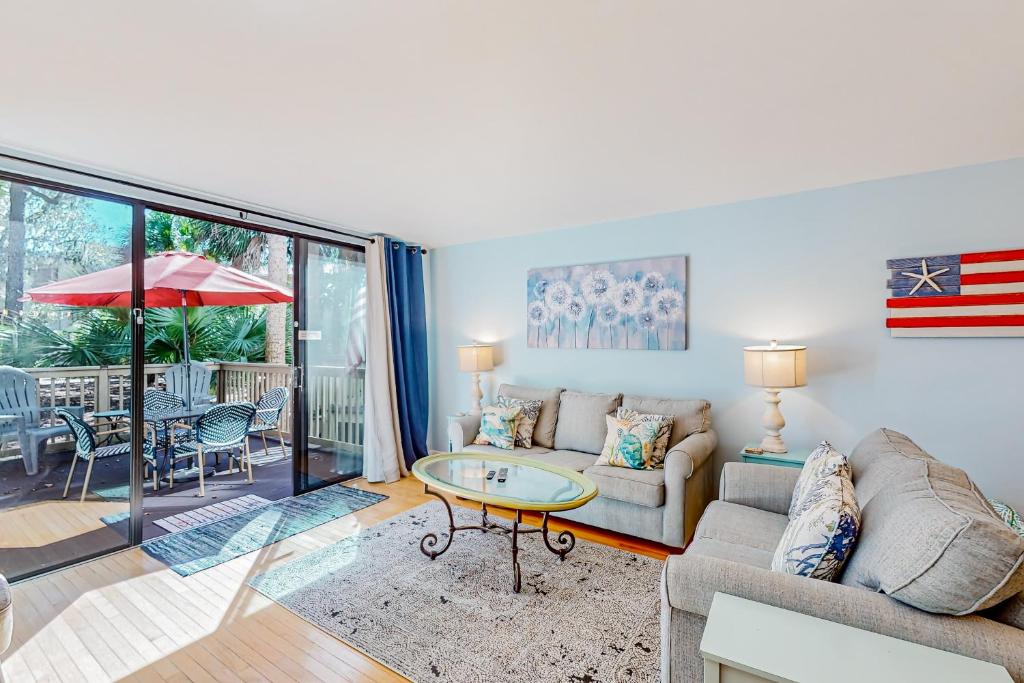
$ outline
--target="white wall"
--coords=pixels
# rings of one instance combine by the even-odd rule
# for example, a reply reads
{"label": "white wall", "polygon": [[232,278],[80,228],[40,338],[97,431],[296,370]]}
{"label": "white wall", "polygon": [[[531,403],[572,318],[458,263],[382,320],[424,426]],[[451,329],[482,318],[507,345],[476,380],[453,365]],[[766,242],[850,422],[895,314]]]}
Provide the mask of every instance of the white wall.
{"label": "white wall", "polygon": [[[445,416],[469,406],[469,378],[457,372],[455,345],[478,339],[497,343],[499,367],[486,378],[485,390],[490,398],[499,381],[670,397],[702,397],[713,401],[713,425],[721,437],[715,465],[734,459],[742,444],[760,439],[761,392],[743,384],[741,346],[774,338],[809,346],[809,386],[782,392],[782,407],[789,423],[783,435],[793,447],[828,439],[842,449],[851,449],[862,435],[881,425],[904,431],[937,457],[968,470],[987,494],[1024,508],[1024,339],[891,339],[885,328],[886,259],[1024,247],[1024,158],[1009,161],[865,183],[824,190],[437,249],[430,252],[432,327],[431,367],[433,447],[444,448]],[[682,352],[532,349],[526,347],[526,273],[529,268],[663,255],[689,254],[689,350]]]}

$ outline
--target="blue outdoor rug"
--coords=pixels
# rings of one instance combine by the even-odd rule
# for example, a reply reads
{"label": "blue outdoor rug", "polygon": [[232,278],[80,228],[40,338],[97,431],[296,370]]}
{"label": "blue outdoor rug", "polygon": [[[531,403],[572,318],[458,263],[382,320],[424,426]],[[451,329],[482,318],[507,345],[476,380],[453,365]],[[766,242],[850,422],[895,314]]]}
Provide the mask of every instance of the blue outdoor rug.
{"label": "blue outdoor rug", "polygon": [[387,499],[385,495],[368,492],[340,485],[334,485],[307,494],[282,500],[197,527],[146,541],[141,546],[145,552],[164,563],[181,576],[188,576],[274,543]]}

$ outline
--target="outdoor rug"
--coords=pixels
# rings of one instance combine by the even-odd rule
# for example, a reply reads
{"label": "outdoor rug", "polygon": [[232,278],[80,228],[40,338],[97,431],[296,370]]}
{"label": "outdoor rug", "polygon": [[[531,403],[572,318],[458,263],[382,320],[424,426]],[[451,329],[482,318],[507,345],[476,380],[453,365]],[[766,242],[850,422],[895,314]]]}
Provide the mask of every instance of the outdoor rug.
{"label": "outdoor rug", "polygon": [[228,517],[269,504],[271,500],[255,495],[247,495],[219,502],[200,507],[153,521],[153,524],[168,531],[174,532],[192,528]]}
{"label": "outdoor rug", "polygon": [[[659,681],[659,626],[661,561],[580,540],[562,563],[545,548],[539,534],[521,536],[522,593],[513,594],[509,538],[471,531],[458,532],[449,550],[431,562],[419,549],[420,538],[428,531],[438,533],[443,543],[449,522],[440,502],[431,502],[251,579],[250,586],[300,616],[417,683],[452,681],[459,683],[577,681]],[[457,507],[456,524],[478,524],[480,514]]]}
{"label": "outdoor rug", "polygon": [[166,564],[179,575],[187,576],[230,560],[384,500],[387,496],[339,485],[333,485],[304,495],[284,499],[219,520],[144,542],[141,547],[150,555]]}

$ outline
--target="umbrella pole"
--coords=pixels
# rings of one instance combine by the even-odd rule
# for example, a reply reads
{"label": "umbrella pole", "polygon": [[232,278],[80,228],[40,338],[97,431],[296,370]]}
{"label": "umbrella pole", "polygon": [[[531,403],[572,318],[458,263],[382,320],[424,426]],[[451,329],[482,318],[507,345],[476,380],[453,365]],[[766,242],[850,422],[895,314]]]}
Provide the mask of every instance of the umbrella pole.
{"label": "umbrella pole", "polygon": [[192,408],[192,392],[190,372],[190,365],[191,361],[190,357],[188,319],[185,291],[181,289],[182,301],[183,333],[183,351],[185,370],[186,388],[185,386],[187,411],[191,412]]}

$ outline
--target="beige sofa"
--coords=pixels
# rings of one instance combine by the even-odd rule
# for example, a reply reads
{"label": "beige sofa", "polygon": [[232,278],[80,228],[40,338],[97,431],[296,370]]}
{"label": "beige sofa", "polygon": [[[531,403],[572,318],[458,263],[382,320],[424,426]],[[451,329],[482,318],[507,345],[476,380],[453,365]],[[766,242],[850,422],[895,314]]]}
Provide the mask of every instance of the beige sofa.
{"label": "beige sofa", "polygon": [[[458,416],[450,419],[448,431],[450,450],[521,455],[583,472],[597,484],[599,496],[580,508],[560,513],[556,516],[682,548],[692,536],[696,523],[712,495],[713,483],[712,454],[718,440],[710,425],[710,403],[704,400],[672,400],[617,394],[582,393],[558,388],[541,389],[504,384],[499,387],[498,396],[543,401],[535,430],[533,448],[508,451],[472,443],[479,430],[480,416]],[[664,469],[644,470],[594,465],[607,435],[606,416],[615,412],[619,405],[646,413],[673,415],[675,419]]]}
{"label": "beige sofa", "polygon": [[[0,657],[10,646],[12,641],[13,629],[13,611],[11,590],[4,576],[0,574]],[[0,670],[0,682],[2,682],[4,677]]]}
{"label": "beige sofa", "polygon": [[833,583],[769,571],[774,550],[788,522],[787,513],[799,470],[763,465],[728,463],[722,471],[719,500],[710,504],[699,523],[694,539],[684,555],[668,558],[662,580],[662,681],[697,682],[704,679],[699,644],[714,592],[722,592],[1005,666],[1017,683],[1024,681],[1024,541],[995,515],[979,491],[961,470],[944,464],[928,455],[902,434],[882,429],[865,438],[850,455],[856,495],[862,510],[860,534],[838,583]]}

